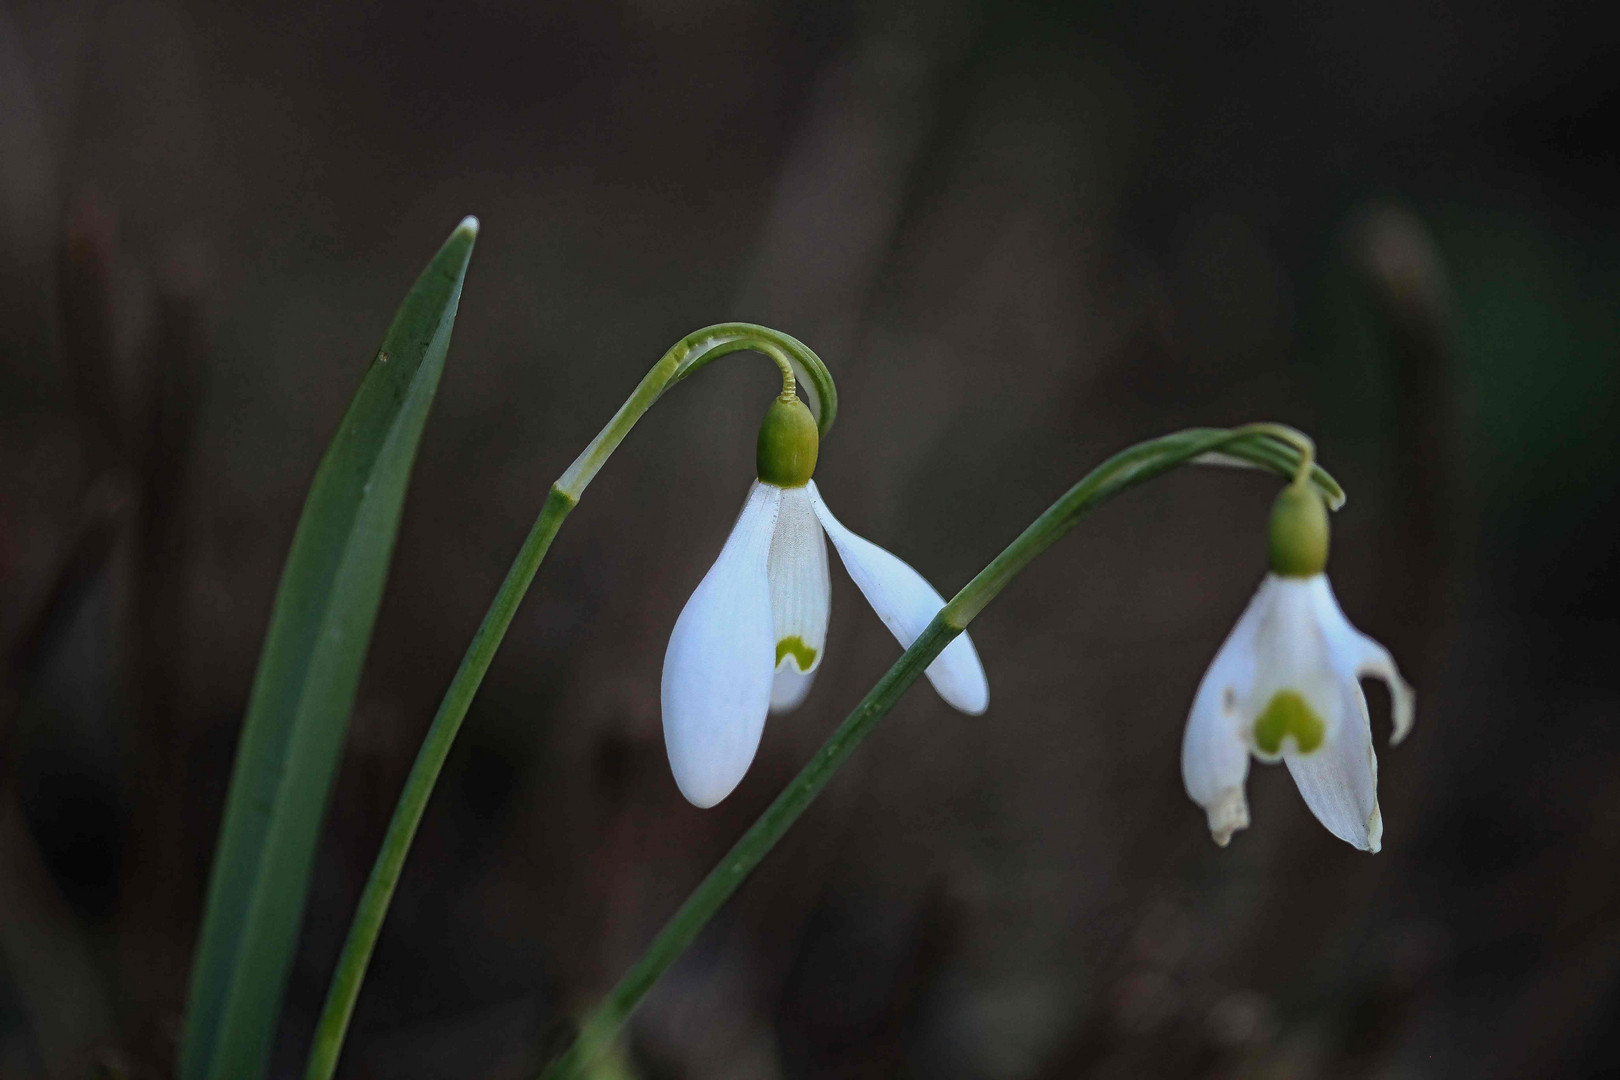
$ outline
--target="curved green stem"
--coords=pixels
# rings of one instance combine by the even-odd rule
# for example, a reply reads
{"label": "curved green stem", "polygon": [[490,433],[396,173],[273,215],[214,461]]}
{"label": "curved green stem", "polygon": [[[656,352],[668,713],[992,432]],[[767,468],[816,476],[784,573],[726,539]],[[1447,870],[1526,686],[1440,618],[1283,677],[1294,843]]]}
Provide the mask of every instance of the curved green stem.
{"label": "curved green stem", "polygon": [[808,385],[821,434],[826,434],[836,416],[837,394],[830,373],[812,350],[788,335],[755,324],[729,323],[707,327],[683,338],[657,362],[610,421],[554,485],[457,670],[413,764],[360,901],[319,1019],[306,1071],[306,1080],[326,1080],[333,1075],[365,973],[420,820],[468,709],[520,603],[565,517],[574,508],[586,486],[637,422],[668,388],[723,355],[741,351],[758,351],[774,361],[783,373],[783,394],[790,393],[799,379]]}
{"label": "curved green stem", "polygon": [[572,1045],[541,1074],[541,1080],[559,1080],[581,1076],[586,1066],[611,1043],[640,1000],[820,793],[830,778],[931,662],[1026,565],[1070,530],[1093,509],[1119,493],[1211,452],[1292,477],[1304,469],[1331,505],[1344,501],[1340,487],[1307,456],[1308,438],[1290,428],[1267,424],[1231,429],[1192,429],[1144,442],[1115,455],[1075,484],[951,600],[852,712],[803,769],[682,904],[648,948],[584,1023]]}
{"label": "curved green stem", "polygon": [[757,351],[774,360],[784,373],[784,395],[792,393],[796,381],[805,381],[811,392],[810,404],[824,438],[837,415],[837,393],[829,372],[814,352],[794,338],[765,327],[740,322],[709,326],[682,339],[656,363],[613,417],[557,482],[556,488],[576,500],[636,422],[669,387],[722,356],[741,350]]}
{"label": "curved green stem", "polygon": [[1313,483],[1319,490],[1331,510],[1341,509],[1345,502],[1345,494],[1333,478],[1315,464],[1315,443],[1305,434],[1285,425],[1270,423],[1259,423],[1244,426],[1243,431],[1271,437],[1253,444],[1253,451],[1257,456],[1247,460],[1219,451],[1209,451],[1191,460],[1198,464],[1215,464],[1264,469],[1284,473],[1284,456],[1291,452],[1294,463],[1290,467],[1295,484]]}

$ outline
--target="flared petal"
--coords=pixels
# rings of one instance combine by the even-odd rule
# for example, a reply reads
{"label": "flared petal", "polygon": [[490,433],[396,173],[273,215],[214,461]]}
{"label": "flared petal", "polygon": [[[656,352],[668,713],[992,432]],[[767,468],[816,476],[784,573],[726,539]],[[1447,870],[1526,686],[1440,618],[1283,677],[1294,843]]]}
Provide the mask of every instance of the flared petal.
{"label": "flared petal", "polygon": [[1212,837],[1219,846],[1226,846],[1234,832],[1249,826],[1249,816],[1244,787],[1249,766],[1249,749],[1241,703],[1249,697],[1256,671],[1255,639],[1270,585],[1269,578],[1260,588],[1221,647],[1201,681],[1185,728],[1182,750],[1182,769],[1184,784],[1190,799],[1205,809]]}
{"label": "flared petal", "polygon": [[1377,763],[1371,739],[1367,705],[1360,687],[1352,678],[1341,685],[1341,713],[1334,737],[1313,752],[1305,755],[1292,748],[1284,752],[1284,760],[1310,810],[1332,834],[1361,850],[1375,853],[1381,849],[1382,822],[1377,797]]}
{"label": "flared petal", "polygon": [[[817,515],[855,583],[879,617],[903,647],[908,649],[944,605],[944,599],[916,570],[891,553],[851,532],[829,511],[812,481],[807,486]],[[926,669],[927,677],[943,699],[958,710],[974,716],[985,712],[988,702],[988,687],[983,668],[967,632],[956,637]]]}
{"label": "flared petal", "polygon": [[757,480],[718,558],[683,608],[670,638],[663,667],[661,697],[666,748],[678,787],[688,800],[701,808],[715,805],[734,789],[755,756],[772,696],[775,641],[767,563],[783,490]]}
{"label": "flared petal", "polygon": [[1319,621],[1326,633],[1332,666],[1341,678],[1355,680],[1366,677],[1378,678],[1387,684],[1391,697],[1392,726],[1391,745],[1399,744],[1411,730],[1415,719],[1415,692],[1401,676],[1390,653],[1380,644],[1355,628],[1343,613],[1324,574],[1315,600]]}
{"label": "flared petal", "polygon": [[775,713],[782,713],[794,710],[802,703],[809,691],[816,672],[800,673],[794,663],[785,663],[778,667],[774,676],[771,697],[770,712]]}
{"label": "flared petal", "polygon": [[[790,668],[805,675],[815,671],[822,659],[830,609],[830,581],[825,539],[807,487],[783,489],[768,564],[775,635],[775,669]],[[773,705],[778,711],[793,707],[804,696],[801,691],[791,704],[776,705],[778,700],[773,694]]]}

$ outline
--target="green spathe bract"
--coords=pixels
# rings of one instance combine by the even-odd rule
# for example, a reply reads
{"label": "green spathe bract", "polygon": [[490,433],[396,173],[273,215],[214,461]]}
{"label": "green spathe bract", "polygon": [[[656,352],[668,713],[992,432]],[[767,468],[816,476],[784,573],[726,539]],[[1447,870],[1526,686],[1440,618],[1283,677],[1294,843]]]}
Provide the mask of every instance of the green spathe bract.
{"label": "green spathe bract", "polygon": [[451,235],[406,296],[316,472],[284,567],[246,715],[210,879],[205,915],[193,967],[179,1070],[181,1080],[250,1080],[264,1073],[304,909],[315,845],[383,589],[414,458],[445,360],[478,223],[469,217]]}

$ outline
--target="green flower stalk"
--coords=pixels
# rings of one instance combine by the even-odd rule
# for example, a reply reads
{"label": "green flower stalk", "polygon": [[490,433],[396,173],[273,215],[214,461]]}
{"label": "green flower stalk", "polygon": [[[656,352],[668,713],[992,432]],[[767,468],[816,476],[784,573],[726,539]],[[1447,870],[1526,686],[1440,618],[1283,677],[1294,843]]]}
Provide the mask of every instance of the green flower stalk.
{"label": "green flower stalk", "polygon": [[669,388],[720,357],[740,351],[759,352],[772,360],[782,372],[785,396],[792,396],[800,382],[808,388],[817,436],[827,434],[837,414],[837,392],[829,371],[812,350],[788,335],[751,323],[726,323],[707,327],[683,338],[656,363],[609,422],[553,486],[449,686],[412,767],[365,888],[338,963],[317,1028],[306,1071],[306,1080],[327,1080],[335,1069],[364,976],[418,825],[469,706],[521,602],[564,519],[577,504],[587,486],[635,424]]}
{"label": "green flower stalk", "polygon": [[901,656],[794,779],[681,906],[633,966],[581,1026],[573,1044],[542,1073],[542,1080],[582,1077],[590,1063],[614,1044],[619,1031],[637,1004],[819,794],[834,774],[905,692],[966,629],[973,619],[1032,561],[1109,498],[1186,463],[1232,464],[1268,469],[1308,485],[1333,508],[1345,500],[1337,483],[1314,463],[1311,440],[1291,428],[1275,424],[1256,424],[1233,429],[1191,429],[1139,444],[1113,456],[1072,487],[931,618]]}

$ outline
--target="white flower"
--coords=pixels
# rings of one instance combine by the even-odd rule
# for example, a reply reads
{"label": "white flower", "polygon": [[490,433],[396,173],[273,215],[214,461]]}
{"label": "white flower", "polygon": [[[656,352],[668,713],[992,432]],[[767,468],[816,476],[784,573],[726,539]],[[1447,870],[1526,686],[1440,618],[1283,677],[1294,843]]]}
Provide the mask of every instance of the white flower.
{"label": "white flower", "polygon": [[[828,509],[811,480],[788,487],[757,479],[721,553],[679,615],[666,652],[661,691],[664,732],[673,773],[683,796],[699,807],[715,806],[739,784],[757,750],[767,713],[791,710],[803,700],[823,656],[830,604],[828,561],[823,533],[830,537],[852,579],[903,648],[909,647],[944,605],[942,596],[903,560],[847,530]],[[946,702],[967,714],[981,714],[988,705],[987,679],[973,645],[965,633],[952,640],[925,672]]]}
{"label": "white flower", "polygon": [[1377,770],[1367,706],[1358,679],[1369,676],[1383,679],[1391,689],[1394,744],[1404,739],[1413,724],[1414,696],[1384,647],[1355,629],[1341,611],[1324,572],[1305,575],[1269,574],[1212,663],[1198,689],[1182,743],[1182,772],[1188,795],[1205,809],[1215,843],[1225,846],[1234,832],[1250,824],[1244,789],[1250,754],[1266,762],[1284,761],[1311,811],[1332,834],[1360,849],[1376,853],[1381,845],[1382,824],[1376,789]]}

